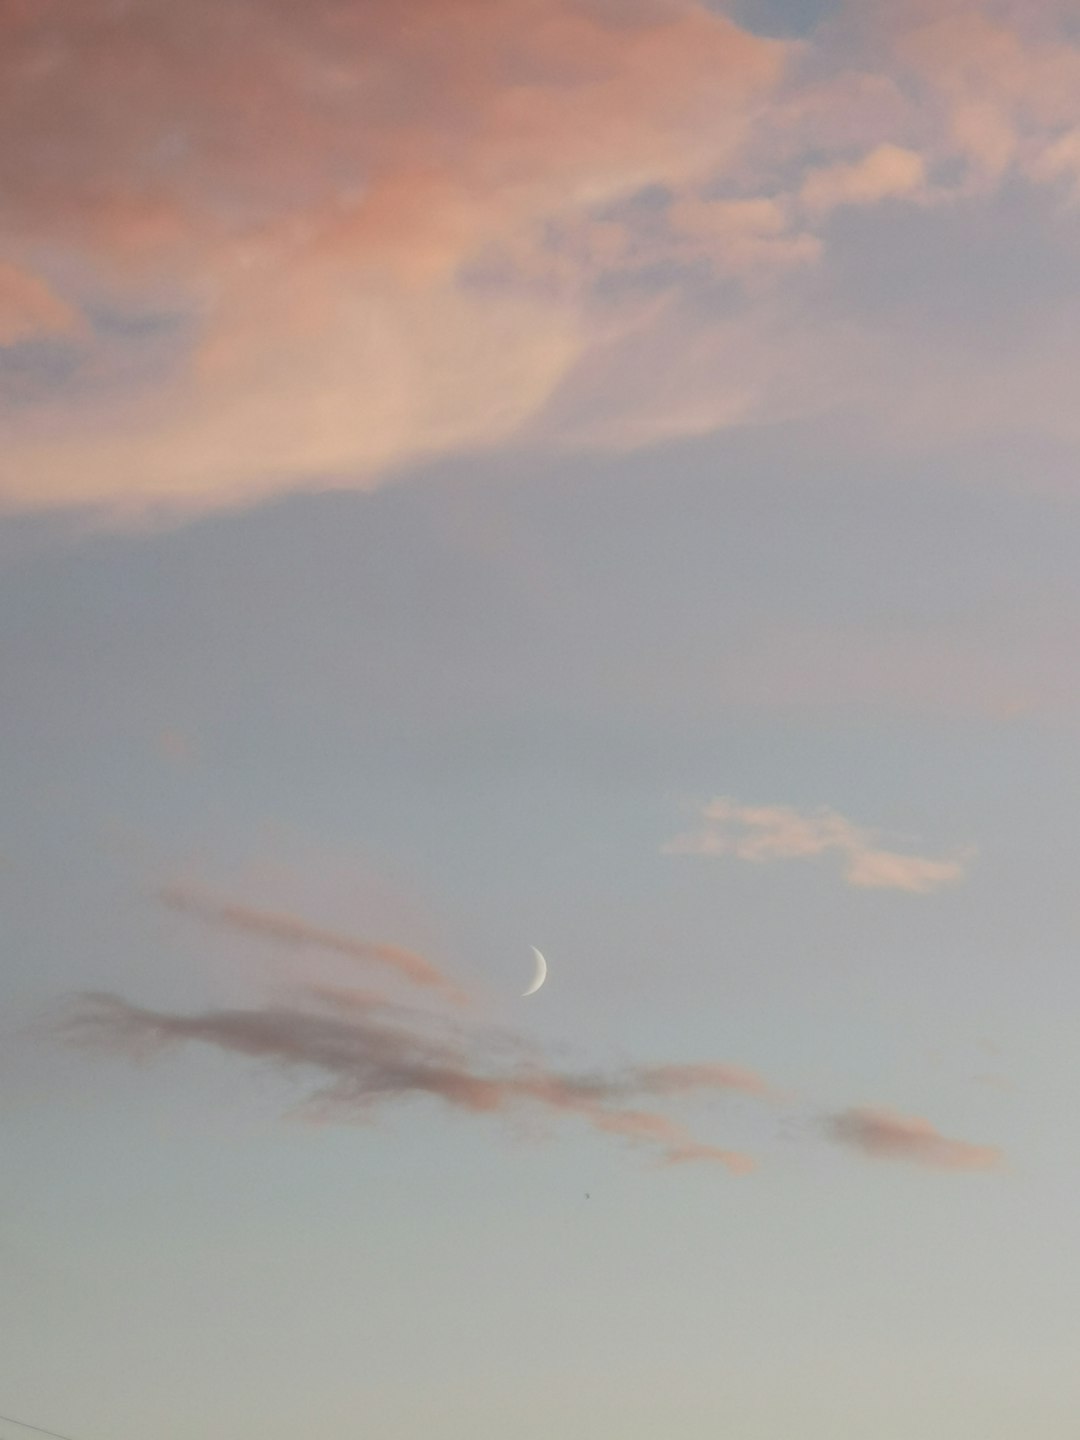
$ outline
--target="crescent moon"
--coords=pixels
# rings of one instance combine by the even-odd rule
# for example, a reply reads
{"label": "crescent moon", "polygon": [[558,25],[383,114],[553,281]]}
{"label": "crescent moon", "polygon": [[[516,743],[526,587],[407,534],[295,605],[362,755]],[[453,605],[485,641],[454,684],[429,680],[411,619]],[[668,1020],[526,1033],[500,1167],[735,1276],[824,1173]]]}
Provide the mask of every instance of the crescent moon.
{"label": "crescent moon", "polygon": [[534,947],[530,947],[535,958],[536,967],[533,981],[523,994],[522,998],[533,995],[543,985],[547,975],[547,965],[544,957],[539,950]]}

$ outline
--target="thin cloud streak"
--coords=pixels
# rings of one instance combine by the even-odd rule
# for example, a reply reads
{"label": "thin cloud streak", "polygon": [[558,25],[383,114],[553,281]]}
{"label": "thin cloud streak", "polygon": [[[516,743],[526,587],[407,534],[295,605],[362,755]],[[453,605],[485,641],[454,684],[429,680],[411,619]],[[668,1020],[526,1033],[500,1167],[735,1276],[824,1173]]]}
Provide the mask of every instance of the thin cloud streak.
{"label": "thin cloud streak", "polygon": [[729,1089],[764,1098],[772,1097],[775,1093],[771,1086],[756,1072],[742,1067],[712,1063],[645,1067],[635,1072],[645,1088],[656,1094],[675,1094],[700,1089]]}
{"label": "thin cloud streak", "polygon": [[1004,1154],[998,1148],[945,1137],[928,1121],[922,1117],[906,1116],[885,1108],[856,1107],[830,1117],[825,1124],[832,1139],[872,1158],[898,1160],[930,1168],[957,1171],[984,1171],[1000,1168]]}
{"label": "thin cloud streak", "polygon": [[662,847],[662,853],[720,858],[729,856],[755,863],[816,858],[833,851],[843,857],[843,875],[848,884],[863,889],[892,889],[923,895],[964,880],[972,857],[970,850],[951,857],[937,858],[886,849],[879,842],[881,832],[862,827],[827,807],[807,814],[787,806],[747,806],[727,797],[719,797],[703,807],[701,827],[676,836]]}
{"label": "thin cloud streak", "polygon": [[[9,95],[14,130],[34,141],[0,148],[0,172],[13,225],[31,250],[61,243],[114,281],[136,266],[143,285],[179,293],[199,332],[166,405],[119,417],[102,435],[101,415],[72,414],[55,444],[33,434],[21,462],[0,477],[0,496],[19,506],[92,503],[220,506],[345,472],[361,487],[407,460],[505,440],[538,413],[589,348],[638,323],[639,302],[616,308],[596,302],[597,281],[652,261],[634,254],[639,226],[610,218],[610,209],[652,185],[693,190],[733,159],[761,102],[777,87],[790,47],[752,35],[692,0],[659,0],[620,14],[587,0],[413,2],[406,25],[394,0],[345,7],[323,0],[299,8],[276,0],[241,0],[226,13],[209,0],[182,7],[148,6],[138,22],[92,14],[79,0],[57,0],[45,23],[29,11],[0,17],[0,120]],[[92,455],[77,442],[91,424],[97,438]]]}
{"label": "thin cloud streak", "polygon": [[[552,1069],[526,1040],[507,1031],[447,1024],[440,1015],[390,1003],[376,993],[325,986],[305,986],[288,1002],[257,1008],[220,1008],[191,1013],[171,1013],[138,1006],[110,993],[80,996],[58,1029],[66,1042],[144,1063],[173,1048],[198,1044],[260,1063],[305,1085],[304,1097],[292,1111],[316,1123],[371,1124],[388,1106],[410,1099],[435,1099],[453,1111],[469,1115],[577,1120],[601,1135],[615,1136],[652,1151],[666,1166],[707,1160],[741,1176],[757,1168],[755,1159],[744,1152],[704,1142],[668,1114],[640,1103],[696,1092],[743,1095],[767,1103],[780,1095],[755,1071],[723,1063],[640,1066],[588,1071]],[[1004,1161],[1001,1149],[944,1136],[928,1120],[884,1108],[854,1107],[816,1120],[812,1127],[838,1144],[874,1159],[898,1160],[931,1170],[978,1172],[1000,1169]]]}
{"label": "thin cloud streak", "polygon": [[505,1033],[446,1029],[434,1015],[384,1005],[376,996],[323,989],[299,993],[294,1004],[254,1009],[221,1009],[177,1015],[136,1006],[115,995],[85,995],[61,1027],[64,1037],[73,1042],[144,1060],[172,1047],[195,1043],[256,1060],[288,1075],[315,1076],[302,1110],[310,1117],[356,1123],[371,1120],[384,1105],[407,1098],[434,1097],[453,1109],[476,1115],[539,1113],[579,1119],[594,1130],[653,1148],[665,1163],[712,1160],[741,1175],[755,1166],[747,1154],[701,1142],[667,1115],[628,1102],[693,1089],[766,1095],[766,1083],[748,1071],[728,1066],[644,1067],[622,1071],[585,1073],[560,1072],[540,1064],[524,1042],[513,1043]]}
{"label": "thin cloud streak", "polygon": [[439,989],[459,1002],[464,999],[463,991],[421,955],[395,945],[370,941],[321,927],[288,913],[273,912],[208,896],[183,886],[171,885],[159,890],[159,899],[168,907],[179,912],[193,915],[208,923],[255,936],[292,949],[314,949],[364,963],[387,967],[415,986]]}

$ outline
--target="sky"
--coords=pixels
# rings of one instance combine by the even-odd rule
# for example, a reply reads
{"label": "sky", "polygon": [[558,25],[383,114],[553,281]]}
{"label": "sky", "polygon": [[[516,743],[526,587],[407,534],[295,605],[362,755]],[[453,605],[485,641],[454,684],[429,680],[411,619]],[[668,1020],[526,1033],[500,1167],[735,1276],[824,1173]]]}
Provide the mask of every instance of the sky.
{"label": "sky", "polygon": [[[1080,906],[1074,876],[1080,793],[1080,404],[1080,6],[1069,0],[188,0],[0,0],[0,1270],[0,1414],[79,1440],[348,1440],[549,1440],[1074,1440],[1080,1395],[1075,1277]],[[528,998],[537,946],[548,980]]]}

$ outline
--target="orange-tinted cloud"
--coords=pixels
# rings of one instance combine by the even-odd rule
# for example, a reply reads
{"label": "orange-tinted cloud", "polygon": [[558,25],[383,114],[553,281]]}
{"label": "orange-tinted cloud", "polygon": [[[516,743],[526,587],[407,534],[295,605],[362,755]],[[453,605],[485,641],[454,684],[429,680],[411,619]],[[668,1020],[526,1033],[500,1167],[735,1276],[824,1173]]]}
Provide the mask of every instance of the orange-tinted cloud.
{"label": "orange-tinted cloud", "polygon": [[[505,439],[537,413],[594,340],[635,316],[593,317],[589,293],[619,255],[633,268],[635,225],[604,213],[651,185],[683,190],[705,182],[736,153],[759,103],[779,82],[787,47],[749,35],[692,0],[650,0],[617,8],[601,1],[411,0],[407,15],[391,0],[348,6],[325,0],[301,7],[272,0],[110,8],[56,0],[44,7],[6,6],[0,37],[0,136],[0,180],[8,223],[19,244],[71,251],[103,272],[100,284],[180,297],[202,331],[174,390],[133,411],[118,394],[115,413],[69,405],[49,434],[14,435],[0,497],[10,505],[222,505],[301,483],[365,482],[409,458]],[[707,244],[724,249],[723,226]]]}
{"label": "orange-tinted cloud", "polygon": [[295,949],[313,949],[364,963],[389,968],[415,986],[439,989],[457,999],[462,998],[459,988],[424,957],[395,945],[369,941],[317,926],[290,914],[273,912],[210,897],[182,886],[173,885],[160,890],[160,898],[169,908],[194,915],[205,921]]}
{"label": "orange-tinted cloud", "polygon": [[[82,996],[61,1030],[74,1043],[145,1061],[176,1045],[199,1044],[262,1063],[306,1085],[300,1113],[322,1122],[358,1123],[373,1119],[389,1104],[405,1099],[434,1098],[452,1110],[474,1115],[577,1120],[600,1134],[616,1136],[654,1151],[663,1164],[714,1161],[735,1174],[748,1174],[756,1165],[749,1154],[700,1140],[670,1114],[640,1105],[642,1099],[662,1100],[687,1091],[740,1092],[766,1101],[776,1094],[758,1073],[720,1063],[665,1065],[582,1071],[554,1069],[513,1033],[448,1023],[439,1015],[389,1003],[377,993],[326,986],[304,986],[287,1002],[259,1008],[214,1009],[185,1015],[152,1010],[111,995]],[[826,1118],[825,1131],[834,1141],[874,1158],[897,1159],[937,1170],[978,1171],[999,1167],[1003,1158],[999,1149],[942,1136],[927,1120],[869,1107],[850,1109]]]}
{"label": "orange-tinted cloud", "polygon": [[817,857],[833,851],[843,856],[845,881],[858,888],[891,889],[925,894],[964,879],[971,854],[948,858],[934,858],[882,848],[878,832],[861,827],[827,807],[807,814],[786,806],[747,806],[722,796],[703,807],[701,828],[675,837],[663,847],[665,853],[720,857],[731,856],[754,863]]}
{"label": "orange-tinted cloud", "polygon": [[800,198],[811,212],[821,214],[841,206],[874,204],[886,199],[916,196],[926,184],[926,168],[923,158],[912,150],[891,144],[882,144],[855,161],[839,163],[810,170],[802,184]]}
{"label": "orange-tinted cloud", "polygon": [[685,242],[684,248],[673,242],[670,253],[705,261],[715,273],[751,277],[811,265],[819,259],[823,248],[820,239],[796,223],[792,207],[779,198],[762,196],[738,199],[710,199],[691,195],[674,201],[668,209],[668,221],[676,236]]}
{"label": "orange-tinted cloud", "polygon": [[915,0],[894,7],[881,7],[884,37],[897,74],[920,87],[919,99],[935,127],[932,145],[938,156],[960,158],[968,167],[961,189],[994,187],[1014,168],[1033,178],[1051,179],[1049,174],[1039,175],[1041,158],[1058,143],[1063,130],[1080,122],[1080,50],[1066,5],[1013,3],[1009,0],[951,0],[931,5]]}
{"label": "orange-tinted cloud", "polygon": [[0,348],[45,336],[70,332],[78,328],[78,316],[72,307],[59,298],[41,277],[0,259]]}
{"label": "orange-tinted cloud", "polygon": [[213,1010],[189,1015],[165,1013],[135,1006],[115,996],[86,996],[70,1019],[65,1032],[74,1040],[145,1058],[174,1045],[197,1043],[266,1063],[286,1073],[322,1077],[304,1109],[320,1119],[367,1120],[384,1105],[403,1098],[433,1096],[451,1108],[475,1114],[538,1114],[577,1118],[594,1130],[654,1148],[666,1163],[712,1160],[741,1175],[754,1166],[749,1155],[700,1142],[668,1115],[627,1103],[637,1096],[671,1094],[673,1077],[703,1089],[764,1091],[763,1082],[724,1066],[679,1067],[669,1075],[664,1068],[581,1074],[559,1072],[542,1065],[525,1045],[504,1034],[447,1027],[435,1016],[387,1005],[375,995],[309,987],[292,1004],[258,1009]]}
{"label": "orange-tinted cloud", "polygon": [[695,1089],[734,1090],[761,1097],[768,1097],[774,1092],[759,1073],[742,1067],[718,1064],[687,1064],[648,1067],[635,1072],[642,1084],[653,1093],[662,1094],[690,1091]]}
{"label": "orange-tinted cloud", "polygon": [[[175,348],[150,380],[125,361],[123,327],[87,328],[88,366],[55,395],[35,372],[33,404],[6,415],[0,507],[213,508],[300,486],[368,486],[427,456],[529,440],[631,446],[741,422],[788,418],[857,397],[868,373],[863,348],[891,357],[891,340],[807,313],[801,279],[827,247],[826,217],[839,206],[961,201],[989,193],[1014,172],[1074,195],[1080,185],[1080,54],[1065,7],[982,0],[863,5],[797,46],[747,33],[700,0],[366,0],[251,0],[105,5],[78,0],[0,5],[0,264],[16,267],[22,294],[5,302],[0,270],[0,344],[118,308],[181,316]],[[1024,395],[1010,374],[1002,392]]]}
{"label": "orange-tinted cloud", "polygon": [[219,239],[272,233],[278,220],[295,222],[293,241],[396,267],[453,263],[476,243],[470,228],[481,223],[486,244],[496,217],[617,198],[650,181],[708,171],[747,123],[746,103],[775,82],[785,47],[750,35],[691,0],[649,0],[617,7],[601,0],[410,0],[407,12],[391,0],[354,5],[322,0],[298,8],[288,0],[242,0],[226,9],[204,0],[178,8],[156,0],[120,8],[54,0],[44,5],[6,4],[0,17],[0,115],[20,142],[3,147],[0,175],[18,227],[54,236],[57,219],[79,222],[102,247],[149,243],[147,220],[157,214],[160,243],[190,248]]}
{"label": "orange-tinted cloud", "polygon": [[831,1118],[827,1126],[834,1139],[871,1157],[900,1160],[931,1168],[962,1171],[977,1171],[998,1168],[1004,1158],[998,1148],[948,1138],[942,1135],[926,1119],[902,1115],[887,1109],[853,1108]]}

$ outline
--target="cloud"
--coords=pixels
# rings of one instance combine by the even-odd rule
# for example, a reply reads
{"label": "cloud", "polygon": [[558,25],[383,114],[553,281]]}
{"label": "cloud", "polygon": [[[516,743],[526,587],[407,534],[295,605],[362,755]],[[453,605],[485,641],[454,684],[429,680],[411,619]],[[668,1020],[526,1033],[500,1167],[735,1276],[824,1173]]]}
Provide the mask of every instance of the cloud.
{"label": "cloud", "polygon": [[1049,144],[1036,159],[1033,164],[1033,172],[1037,178],[1049,183],[1064,181],[1069,183],[1074,201],[1080,198],[1080,127],[1074,127]]}
{"label": "cloud", "polygon": [[578,1119],[596,1131],[656,1149],[664,1163],[712,1160],[741,1175],[754,1167],[746,1154],[701,1142],[668,1115],[632,1103],[643,1097],[662,1096],[689,1089],[767,1095],[766,1083],[750,1072],[725,1066],[649,1067],[607,1072],[560,1072],[542,1064],[523,1041],[476,1027],[447,1026],[439,1016],[389,1005],[376,994],[308,986],[289,1004],[256,1009],[218,1009],[185,1015],[145,1009],[112,995],[86,995],[64,1023],[63,1033],[69,1041],[143,1059],[179,1045],[200,1044],[260,1062],[288,1075],[302,1077],[308,1087],[302,1113],[324,1121],[358,1122],[372,1119],[383,1107],[406,1098],[434,1098],[455,1111],[471,1114]]}
{"label": "cloud", "polygon": [[639,1081],[645,1089],[657,1094],[677,1093],[697,1089],[731,1089],[766,1098],[773,1093],[766,1081],[756,1072],[739,1067],[712,1063],[708,1064],[672,1065],[647,1067],[636,1072]]}
{"label": "cloud", "polygon": [[902,1115],[888,1109],[854,1108],[831,1117],[827,1123],[828,1131],[837,1142],[859,1150],[870,1157],[905,1161],[930,1168],[961,1171],[979,1171],[997,1168],[1002,1162],[1002,1153],[999,1149],[944,1137],[926,1119]]}
{"label": "cloud", "polygon": [[[180,296],[198,335],[167,394],[133,410],[121,394],[114,415],[69,403],[47,439],[35,429],[0,479],[0,498],[15,506],[86,503],[224,505],[298,483],[363,483],[417,456],[503,441],[535,415],[592,344],[639,322],[636,304],[606,305],[596,290],[607,275],[661,262],[646,219],[610,211],[651,186],[690,192],[732,159],[760,103],[778,84],[788,47],[749,34],[691,0],[652,0],[622,8],[591,0],[414,2],[407,26],[390,0],[345,8],[325,0],[299,7],[272,0],[144,6],[137,18],[57,0],[46,18],[24,9],[4,12],[0,94],[18,108],[19,141],[0,156],[6,211],[23,244],[72,250],[117,288],[135,267],[138,288]],[[725,244],[722,226],[709,243],[717,254]]]}
{"label": "cloud", "polygon": [[1039,180],[1039,158],[1055,146],[1062,130],[1080,121],[1080,50],[1066,7],[1051,3],[1027,6],[991,0],[978,4],[952,0],[939,6],[903,5],[885,30],[892,43],[896,65],[919,85],[923,102],[941,120],[937,148],[967,162],[966,186],[985,189],[999,184],[1011,169]]}
{"label": "cloud", "polygon": [[313,925],[298,917],[213,898],[182,886],[173,885],[161,889],[158,898],[171,909],[193,915],[214,925],[245,933],[294,949],[312,949],[389,969],[416,986],[438,989],[460,1001],[462,993],[454,983],[421,955],[394,945],[369,941]]}
{"label": "cloud", "polygon": [[42,278],[0,258],[0,348],[10,347],[26,341],[53,335],[69,333],[79,329],[79,318],[74,309],[59,297]]}
{"label": "cloud", "polygon": [[[1080,54],[1066,6],[970,3],[862,5],[798,43],[752,35],[698,0],[411,0],[407,25],[399,3],[265,0],[107,6],[57,0],[0,7],[0,184],[5,206],[0,278],[0,342],[69,329],[81,314],[80,363],[58,376],[30,365],[5,403],[0,506],[188,510],[240,504],[292,487],[371,486],[430,456],[508,444],[636,446],[734,424],[769,422],[857,401],[888,417],[925,367],[918,355],[894,384],[882,369],[896,354],[891,328],[834,310],[814,273],[829,254],[827,218],[839,206],[868,208],[889,200],[977,203],[1016,174],[1072,197],[1080,184]],[[138,363],[136,325],[109,325],[110,314],[175,317],[154,367]],[[1026,388],[1011,372],[1000,386],[1016,414],[1048,393],[1038,358]],[[980,402],[980,424],[1000,423],[1001,407]],[[1053,361],[1067,385],[1069,358]]]}
{"label": "cloud", "polygon": [[663,853],[717,857],[731,856],[755,863],[812,858],[834,851],[843,857],[843,876],[850,885],[860,888],[893,889],[916,893],[928,893],[964,879],[971,856],[969,852],[949,858],[934,858],[885,849],[878,844],[878,832],[861,827],[827,807],[807,814],[786,806],[747,806],[723,796],[707,804],[700,813],[704,824],[698,829],[677,836],[663,846]]}
{"label": "cloud", "polygon": [[674,235],[686,242],[682,249],[674,242],[670,250],[684,258],[698,258],[707,262],[715,274],[749,277],[814,264],[822,254],[821,239],[796,224],[791,207],[780,198],[764,196],[739,199],[708,199],[693,195],[673,201],[666,215]]}
{"label": "cloud", "polygon": [[[61,1019],[56,1032],[66,1043],[143,1063],[180,1047],[202,1046],[260,1064],[301,1087],[293,1114],[316,1123],[369,1124],[398,1102],[432,1100],[463,1116],[504,1118],[522,1135],[536,1135],[536,1122],[576,1121],[598,1134],[617,1137],[652,1152],[662,1164],[719,1163],[735,1175],[749,1174],[757,1164],[750,1154],[699,1138],[668,1110],[682,1098],[737,1096],[773,1105],[784,1096],[755,1069],[719,1061],[576,1067],[550,1064],[536,1044],[513,1031],[484,1024],[471,1013],[401,1004],[372,989],[306,980],[277,993],[273,1003],[175,1012],[138,1005],[112,993],[77,996]],[[812,1122],[835,1141],[875,1157],[894,1158],[943,1169],[980,1171],[1000,1164],[999,1150],[943,1137],[925,1120],[882,1109],[854,1108]],[[169,900],[210,920],[291,945],[311,945],[363,960],[375,949],[388,952],[395,969],[402,952],[392,947],[371,947],[293,919],[197,900],[182,892]]]}
{"label": "cloud", "polygon": [[[668,1100],[687,1093],[738,1094],[769,1102],[778,1095],[759,1073],[723,1063],[651,1065],[581,1070],[555,1069],[518,1035],[473,1024],[451,1023],[440,1014],[391,1003],[374,992],[323,985],[299,986],[287,1002],[256,1008],[223,1008],[175,1014],[135,1005],[113,994],[85,995],[74,1004],[60,1026],[60,1035],[74,1045],[144,1062],[177,1047],[199,1045],[259,1063],[303,1085],[303,1096],[294,1112],[316,1123],[370,1123],[391,1106],[406,1100],[434,1100],[460,1115],[510,1119],[520,1134],[535,1134],[534,1120],[577,1121],[601,1135],[614,1136],[654,1152],[663,1164],[717,1162],[734,1174],[747,1174],[756,1167],[751,1155],[699,1139],[670,1114],[641,1102]],[[825,1117],[824,1130],[833,1140],[872,1157],[902,1160],[931,1168],[969,1172],[995,1168],[1003,1162],[1000,1150],[944,1137],[928,1121],[884,1109],[854,1108]]]}
{"label": "cloud", "polygon": [[856,161],[811,169],[802,184],[800,198],[807,209],[819,215],[843,205],[870,205],[886,199],[915,197],[925,186],[926,174],[923,158],[912,150],[890,144],[882,144]]}

